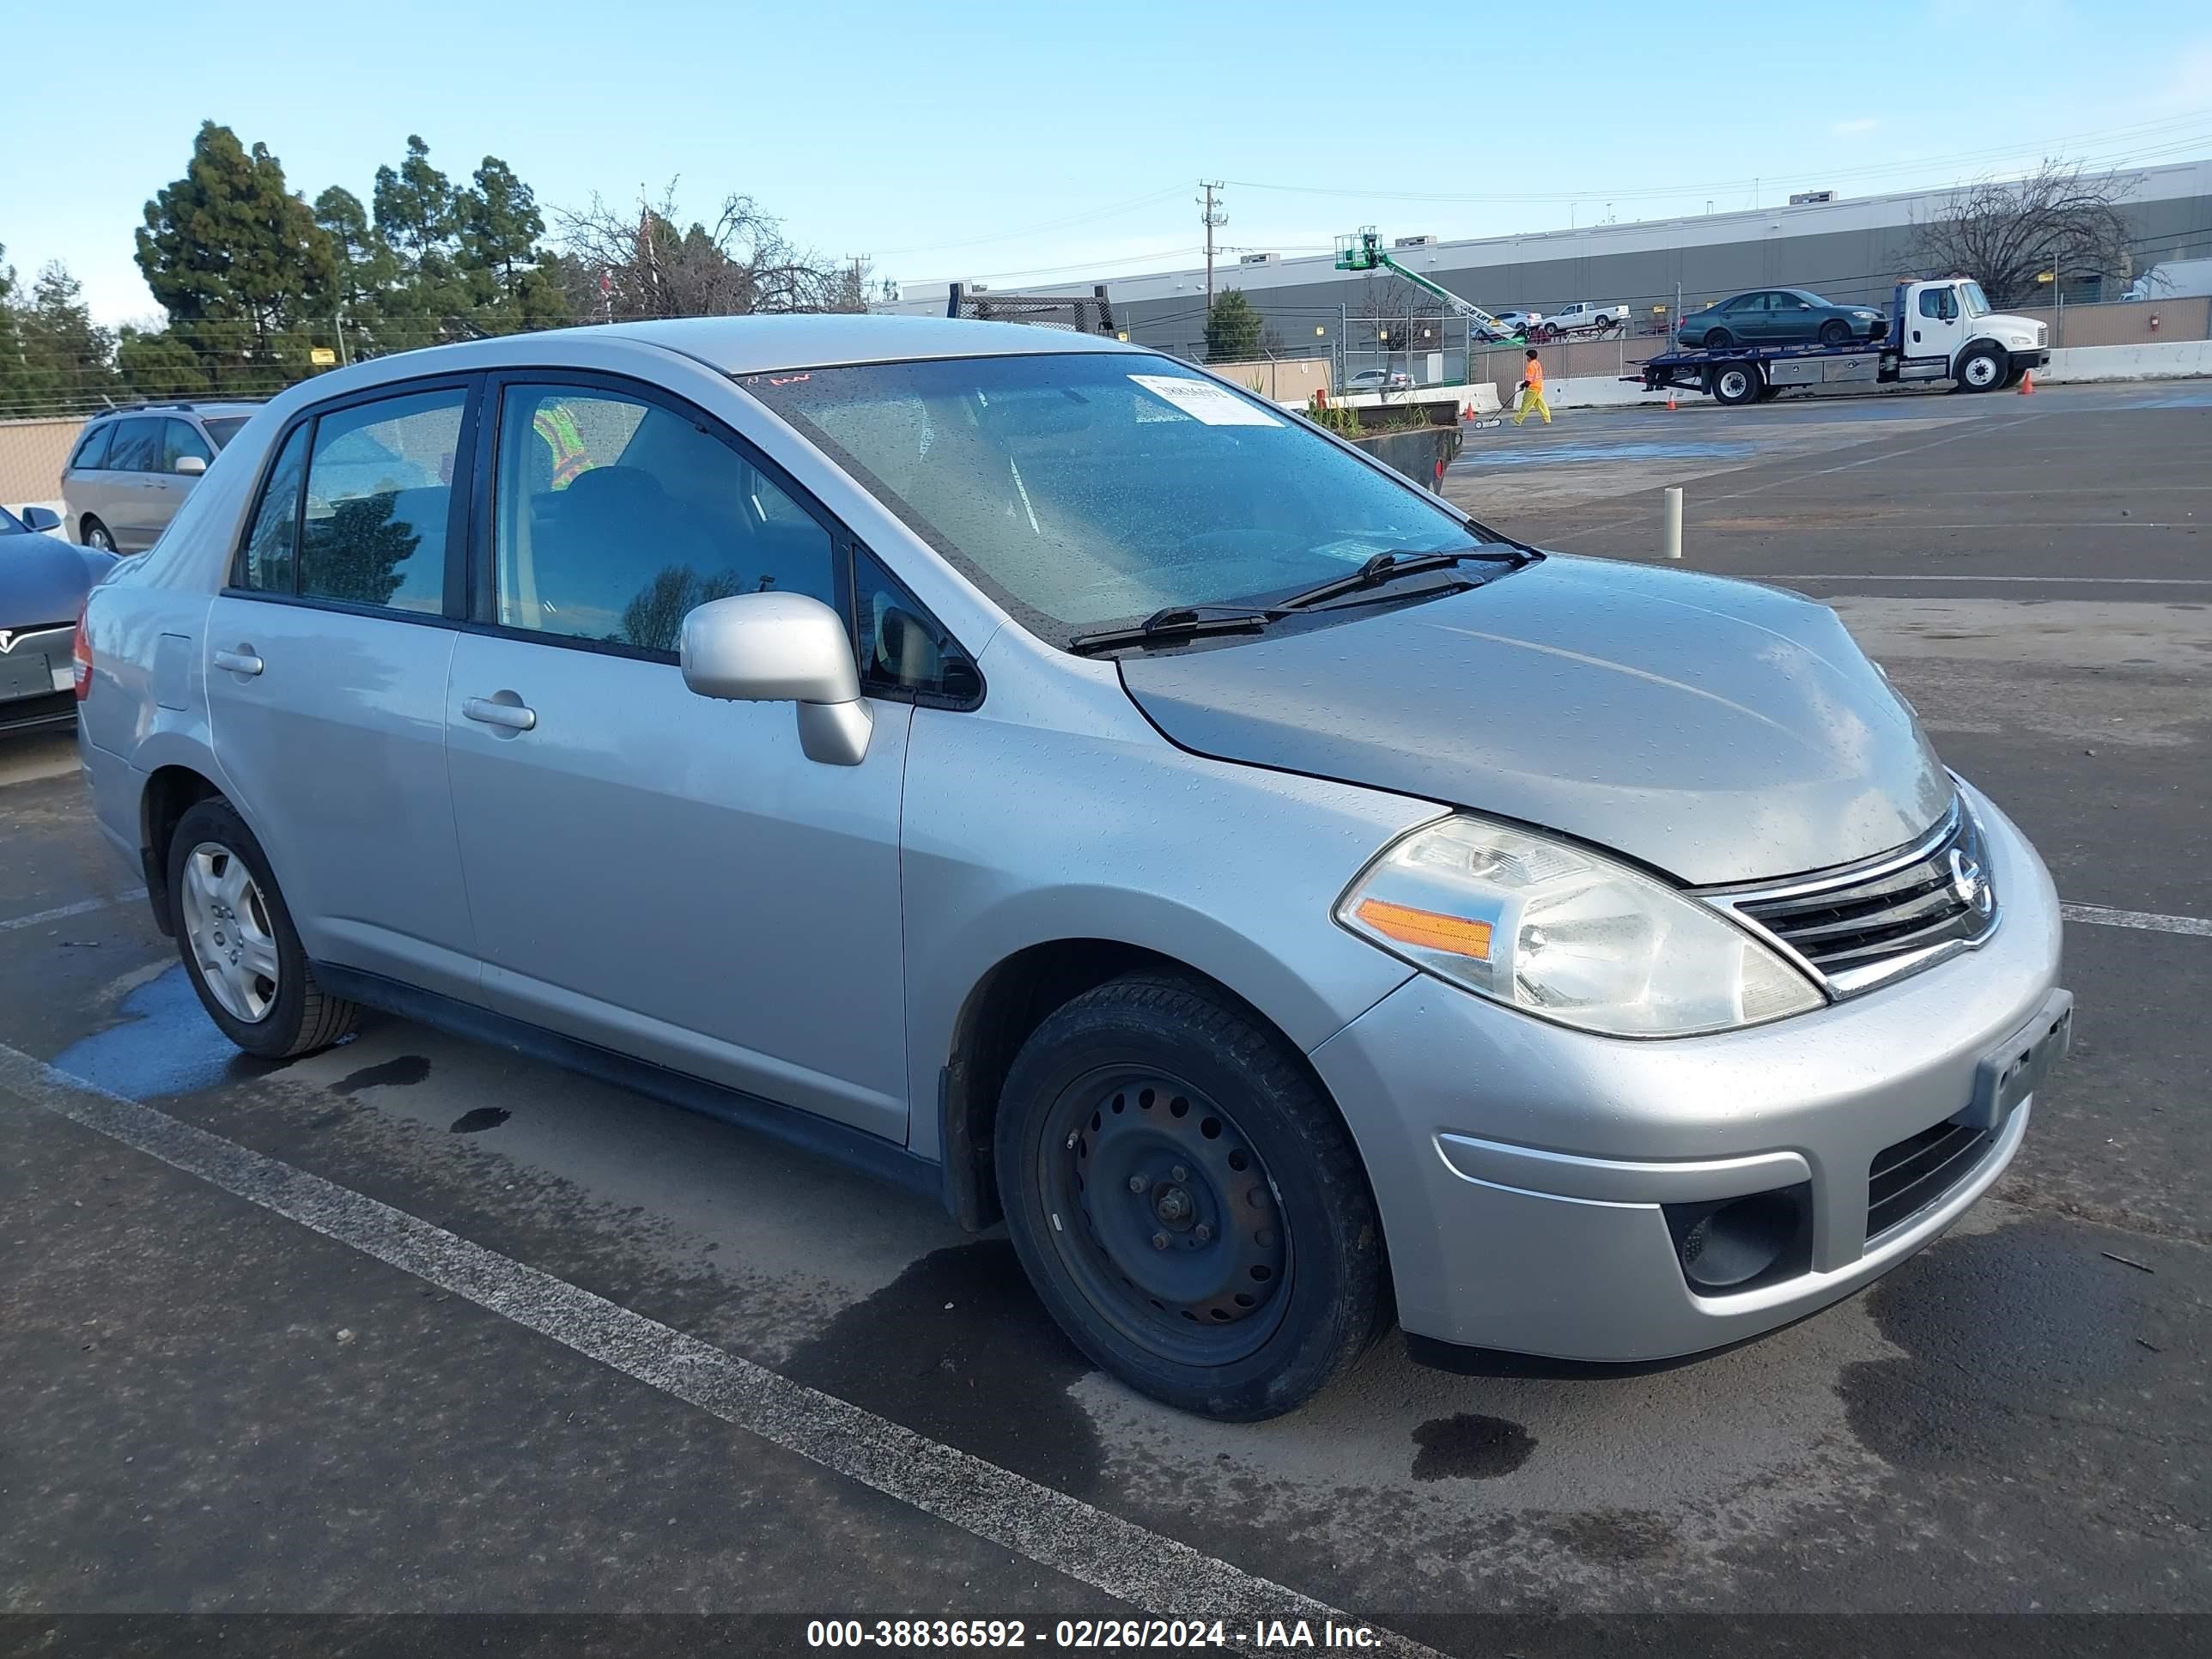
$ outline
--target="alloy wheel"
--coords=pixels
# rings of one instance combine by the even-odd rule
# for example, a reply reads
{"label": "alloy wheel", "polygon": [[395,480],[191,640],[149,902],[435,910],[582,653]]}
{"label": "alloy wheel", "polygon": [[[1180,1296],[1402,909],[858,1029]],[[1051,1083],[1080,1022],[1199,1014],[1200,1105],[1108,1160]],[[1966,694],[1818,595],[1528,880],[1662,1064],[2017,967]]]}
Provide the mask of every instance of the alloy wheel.
{"label": "alloy wheel", "polygon": [[234,851],[215,842],[197,843],[185,860],[181,909],[185,939],[208,990],[226,1012],[242,1023],[256,1024],[267,1017],[279,994],[280,966],[276,936],[265,901],[245,862]]}

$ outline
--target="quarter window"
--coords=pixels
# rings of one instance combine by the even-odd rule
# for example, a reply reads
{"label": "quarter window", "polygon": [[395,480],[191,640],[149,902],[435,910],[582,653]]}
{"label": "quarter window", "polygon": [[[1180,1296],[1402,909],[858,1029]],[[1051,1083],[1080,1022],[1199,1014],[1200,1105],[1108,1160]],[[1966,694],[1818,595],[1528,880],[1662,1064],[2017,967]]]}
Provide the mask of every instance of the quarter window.
{"label": "quarter window", "polygon": [[260,503],[246,539],[238,577],[239,586],[257,591],[289,594],[294,591],[295,544],[301,483],[305,470],[308,427],[304,422],[291,431],[268,478]]}
{"label": "quarter window", "polygon": [[81,441],[78,449],[69,465],[71,470],[93,471],[104,469],[116,424],[112,422],[94,427]]}
{"label": "quarter window", "polygon": [[822,525],[736,449],[693,419],[658,404],[604,390],[553,386],[508,386],[501,398],[495,520],[496,617],[505,626],[659,653],[675,651],[684,616],[714,599],[765,591],[797,592],[836,605],[832,539]]}
{"label": "quarter window", "polygon": [[308,467],[299,558],[298,592],[302,596],[436,615],[443,611],[451,493],[467,394],[457,387],[378,400],[327,413],[316,421]]}
{"label": "quarter window", "polygon": [[872,555],[857,550],[854,556],[854,586],[863,690],[873,695],[910,696],[972,702],[982,691],[981,676],[960,647]]}

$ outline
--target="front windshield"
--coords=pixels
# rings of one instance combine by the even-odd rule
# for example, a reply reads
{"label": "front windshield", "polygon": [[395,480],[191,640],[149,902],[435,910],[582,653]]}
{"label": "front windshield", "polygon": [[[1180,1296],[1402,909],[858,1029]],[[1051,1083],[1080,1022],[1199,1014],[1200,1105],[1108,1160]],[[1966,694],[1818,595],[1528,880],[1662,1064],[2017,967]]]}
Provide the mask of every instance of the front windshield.
{"label": "front windshield", "polygon": [[1370,556],[1465,547],[1474,537],[1467,524],[1424,493],[1346,454],[1297,416],[1234,393],[1178,362],[1143,353],[1097,352],[902,362],[743,377],[740,384],[823,447],[906,523],[1036,631],[1057,640],[1141,620],[1165,608],[1265,603],[1357,570]]}
{"label": "front windshield", "polygon": [[1976,318],[1990,313],[1991,308],[1978,283],[1969,280],[1960,284],[1964,316],[1970,319]]}

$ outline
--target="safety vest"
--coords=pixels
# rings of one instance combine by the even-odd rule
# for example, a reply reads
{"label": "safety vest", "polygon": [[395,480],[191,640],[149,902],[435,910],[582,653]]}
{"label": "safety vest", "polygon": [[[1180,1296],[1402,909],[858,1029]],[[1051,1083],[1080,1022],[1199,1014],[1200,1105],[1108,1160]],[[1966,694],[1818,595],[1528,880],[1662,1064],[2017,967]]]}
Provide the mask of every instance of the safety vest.
{"label": "safety vest", "polygon": [[532,428],[545,444],[551,459],[551,489],[556,491],[566,488],[577,476],[596,465],[577,428],[573,415],[564,404],[541,406],[532,418]]}

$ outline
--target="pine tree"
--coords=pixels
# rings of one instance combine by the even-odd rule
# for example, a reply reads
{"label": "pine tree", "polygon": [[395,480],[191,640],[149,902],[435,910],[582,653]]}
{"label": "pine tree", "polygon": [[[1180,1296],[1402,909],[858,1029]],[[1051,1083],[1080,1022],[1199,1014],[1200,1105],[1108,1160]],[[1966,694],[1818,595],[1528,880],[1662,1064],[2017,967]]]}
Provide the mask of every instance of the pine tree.
{"label": "pine tree", "polygon": [[111,360],[115,341],[107,331],[94,325],[82,296],[82,284],[58,260],[43,266],[33,286],[29,305],[17,308],[15,319],[28,395],[43,405],[73,408],[92,407],[118,384]]}
{"label": "pine tree", "polygon": [[1208,313],[1204,328],[1209,362],[1238,362],[1250,358],[1258,351],[1263,324],[1262,319],[1240,289],[1230,289],[1217,295]]}
{"label": "pine tree", "polygon": [[455,199],[459,249],[459,264],[471,301],[471,323],[483,332],[498,333],[553,325],[567,319],[567,308],[559,289],[544,268],[547,256],[538,245],[545,227],[531,188],[500,158],[487,155],[474,174],[471,187],[460,191]]}
{"label": "pine tree", "polygon": [[473,333],[460,320],[471,307],[467,284],[456,264],[460,207],[449,178],[429,161],[428,143],[418,135],[409,135],[406,157],[398,168],[379,167],[371,196],[374,232],[393,255],[395,268],[383,300],[383,313],[391,322],[386,343],[393,348],[425,345]]}
{"label": "pine tree", "polygon": [[24,360],[17,304],[17,283],[15,269],[5,263],[5,246],[0,244],[0,414],[15,410],[27,394],[27,372]]}
{"label": "pine tree", "polygon": [[156,300],[169,314],[172,335],[191,348],[207,377],[225,388],[266,394],[304,374],[311,330],[326,334],[337,275],[331,244],[305,202],[287,189],[281,164],[263,143],[246,149],[232,130],[209,120],[200,129],[186,172],[149,202],[137,238],[137,262]]}

